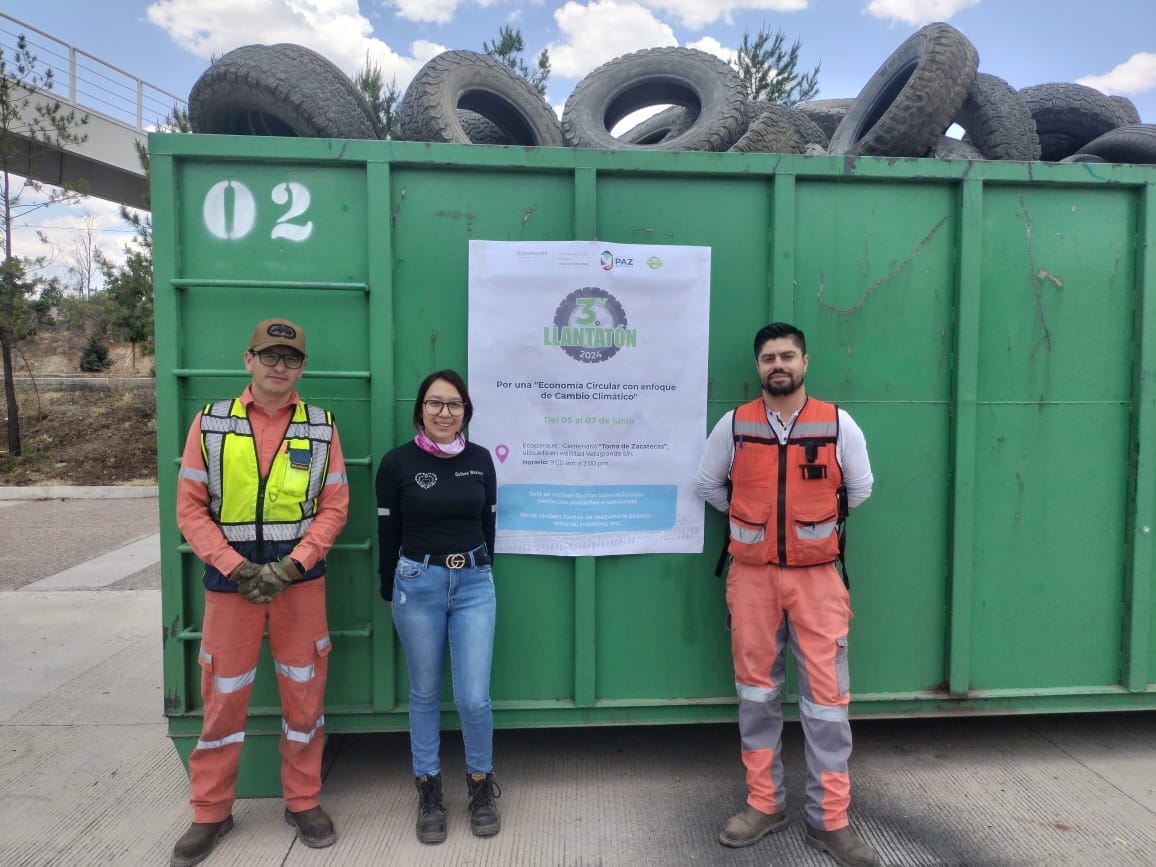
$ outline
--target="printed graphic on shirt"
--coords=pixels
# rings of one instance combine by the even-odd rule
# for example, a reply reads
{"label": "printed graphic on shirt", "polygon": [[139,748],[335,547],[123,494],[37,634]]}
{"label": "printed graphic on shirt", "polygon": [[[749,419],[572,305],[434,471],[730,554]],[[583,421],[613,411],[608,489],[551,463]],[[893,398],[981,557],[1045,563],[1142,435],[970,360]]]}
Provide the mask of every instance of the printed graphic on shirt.
{"label": "printed graphic on shirt", "polygon": [[421,472],[416,474],[414,478],[416,483],[424,490],[427,490],[433,487],[437,481],[437,475],[429,472]]}

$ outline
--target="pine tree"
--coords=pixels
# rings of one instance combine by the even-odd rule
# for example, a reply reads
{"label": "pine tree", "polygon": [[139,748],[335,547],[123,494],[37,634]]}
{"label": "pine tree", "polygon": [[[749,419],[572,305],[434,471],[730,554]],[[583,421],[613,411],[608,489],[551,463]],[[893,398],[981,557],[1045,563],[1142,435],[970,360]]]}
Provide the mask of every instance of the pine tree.
{"label": "pine tree", "polygon": [[29,202],[23,198],[26,192],[43,192],[43,186],[33,180],[36,155],[41,150],[55,151],[86,140],[77,130],[88,122],[88,115],[79,116],[51,97],[54,81],[53,70],[39,71],[37,58],[32,52],[24,35],[19,35],[12,64],[8,63],[0,47],[0,231],[3,237],[3,258],[0,270],[0,354],[2,360],[7,416],[7,441],[9,452],[16,457],[22,452],[19,407],[16,397],[12,354],[16,344],[24,335],[21,324],[27,301],[39,283],[26,275],[44,265],[43,258],[18,256],[14,253],[13,236],[14,221],[37,209],[75,199],[79,195],[74,191],[54,190]]}
{"label": "pine tree", "polygon": [[498,39],[492,44],[483,41],[483,52],[505,65],[522,77],[541,95],[545,98],[547,81],[551,71],[548,49],[543,48],[537,59],[536,69],[532,71],[521,57],[525,47],[523,38],[519,30],[503,25],[500,29]]}
{"label": "pine tree", "polygon": [[396,85],[396,76],[387,86],[384,82],[384,75],[379,65],[371,60],[367,52],[365,63],[358,71],[354,79],[355,85],[366,97],[377,119],[382,139],[398,139],[400,130],[396,111],[401,96]]}
{"label": "pine tree", "polygon": [[100,373],[108,369],[112,364],[108,346],[106,340],[99,334],[93,332],[89,337],[82,351],[79,361],[79,369],[84,372]]}
{"label": "pine tree", "polygon": [[785,36],[781,30],[771,34],[762,28],[752,40],[749,32],[745,32],[733,64],[743,82],[749,100],[770,102],[789,106],[812,99],[818,92],[819,63],[811,72],[800,75],[796,72],[801,44],[797,39],[788,50],[785,46]]}

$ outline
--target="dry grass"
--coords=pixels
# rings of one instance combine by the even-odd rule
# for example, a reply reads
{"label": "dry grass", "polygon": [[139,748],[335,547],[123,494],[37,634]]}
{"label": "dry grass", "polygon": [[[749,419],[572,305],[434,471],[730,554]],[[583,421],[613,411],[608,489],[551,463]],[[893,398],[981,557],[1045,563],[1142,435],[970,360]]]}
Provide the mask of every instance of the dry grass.
{"label": "dry grass", "polygon": [[[7,449],[7,416],[0,412],[0,485],[15,486],[42,485],[155,485],[156,461],[155,389],[135,387],[117,380],[129,376],[147,376],[153,366],[151,357],[137,358],[137,373],[133,374],[127,345],[114,347],[111,353],[116,363],[107,374],[81,374],[76,367],[86,337],[80,332],[56,332],[36,336],[19,344],[36,380],[18,379],[17,392],[21,423],[21,456],[12,456]],[[84,390],[58,391],[51,379],[64,375],[102,381]],[[17,355],[18,374],[26,372],[24,361]]]}

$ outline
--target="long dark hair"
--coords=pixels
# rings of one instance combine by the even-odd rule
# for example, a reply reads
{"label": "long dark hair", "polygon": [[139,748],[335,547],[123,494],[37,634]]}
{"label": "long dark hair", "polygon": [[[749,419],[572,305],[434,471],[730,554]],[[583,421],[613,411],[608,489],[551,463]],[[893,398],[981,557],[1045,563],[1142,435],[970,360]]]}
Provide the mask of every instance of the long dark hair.
{"label": "long dark hair", "polygon": [[413,423],[416,430],[421,431],[422,424],[423,403],[427,392],[433,383],[439,379],[447,381],[458,391],[465,406],[462,421],[462,428],[467,427],[473,414],[473,408],[465,381],[456,371],[449,369],[444,369],[431,373],[425,377],[419,386],[413,412]]}

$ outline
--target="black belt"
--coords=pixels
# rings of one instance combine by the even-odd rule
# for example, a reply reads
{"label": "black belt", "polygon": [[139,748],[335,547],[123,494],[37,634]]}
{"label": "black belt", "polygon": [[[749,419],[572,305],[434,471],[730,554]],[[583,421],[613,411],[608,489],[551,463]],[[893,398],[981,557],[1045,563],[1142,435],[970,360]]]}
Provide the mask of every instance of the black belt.
{"label": "black belt", "polygon": [[469,551],[442,555],[429,555],[421,554],[402,548],[401,553],[403,557],[416,562],[426,563],[455,570],[471,566],[481,566],[490,565],[492,561],[485,543]]}

